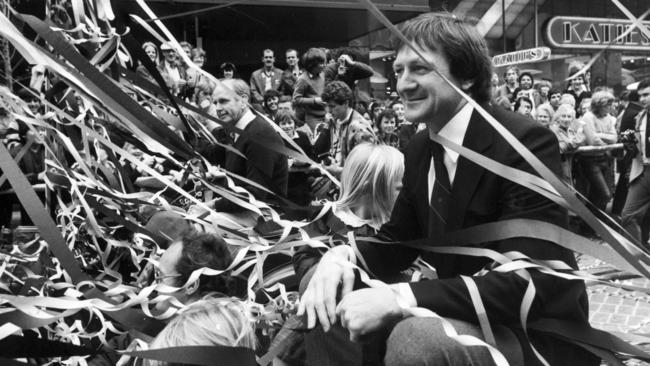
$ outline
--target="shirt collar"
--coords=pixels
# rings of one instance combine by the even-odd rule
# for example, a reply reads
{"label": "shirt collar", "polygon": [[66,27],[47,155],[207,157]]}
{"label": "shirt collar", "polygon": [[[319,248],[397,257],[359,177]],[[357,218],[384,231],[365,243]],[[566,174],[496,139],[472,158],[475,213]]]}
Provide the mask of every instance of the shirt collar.
{"label": "shirt collar", "polygon": [[[457,113],[438,133],[438,135],[443,137],[458,145],[462,145],[471,117],[474,108],[467,102]],[[452,150],[450,148],[444,147],[445,150],[449,158],[455,163],[458,161],[459,153]]]}
{"label": "shirt collar", "polygon": [[350,108],[345,118],[341,120],[336,119],[336,126],[339,127],[345,122],[348,121],[350,121],[352,115],[354,111],[354,109]]}
{"label": "shirt collar", "polygon": [[235,127],[241,130],[245,130],[248,125],[255,119],[255,115],[249,108],[244,114],[237,122],[235,125]]}

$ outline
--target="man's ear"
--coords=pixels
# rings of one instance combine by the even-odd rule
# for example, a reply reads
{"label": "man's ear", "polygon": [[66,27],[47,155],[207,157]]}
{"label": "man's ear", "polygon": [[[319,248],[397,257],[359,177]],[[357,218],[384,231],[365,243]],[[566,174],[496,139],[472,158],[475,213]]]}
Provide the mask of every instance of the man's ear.
{"label": "man's ear", "polygon": [[194,293],[198,291],[200,283],[200,278],[195,281],[187,285],[187,286],[185,289],[185,294],[189,297],[193,295]]}
{"label": "man's ear", "polygon": [[468,92],[470,88],[474,85],[474,80],[465,80],[461,82],[461,88],[464,92]]}

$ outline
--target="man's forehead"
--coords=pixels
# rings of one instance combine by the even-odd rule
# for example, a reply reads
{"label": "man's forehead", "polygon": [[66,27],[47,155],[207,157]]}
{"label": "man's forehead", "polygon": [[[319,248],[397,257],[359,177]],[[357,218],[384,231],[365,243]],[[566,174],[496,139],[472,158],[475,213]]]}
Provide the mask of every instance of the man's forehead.
{"label": "man's forehead", "polygon": [[214,91],[213,94],[216,98],[236,98],[237,96],[235,92],[233,91],[231,86],[224,83],[220,83],[222,84],[216,86]]}
{"label": "man's forehead", "polygon": [[639,90],[638,93],[639,96],[646,96],[650,95],[650,86]]}

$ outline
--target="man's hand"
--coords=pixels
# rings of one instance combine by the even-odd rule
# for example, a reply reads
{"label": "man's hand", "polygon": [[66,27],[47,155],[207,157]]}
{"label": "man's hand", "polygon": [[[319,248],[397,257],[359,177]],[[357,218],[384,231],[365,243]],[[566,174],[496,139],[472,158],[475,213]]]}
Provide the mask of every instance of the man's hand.
{"label": "man's hand", "polygon": [[314,104],[316,105],[325,106],[328,104],[324,102],[321,97],[315,97],[314,100]]}
{"label": "man's hand", "polygon": [[309,329],[314,328],[317,318],[326,333],[329,329],[331,324],[336,324],[336,308],[337,292],[340,284],[342,297],[351,292],[354,284],[355,275],[351,266],[347,266],[343,263],[348,261],[348,249],[344,246],[339,246],[331,249],[323,256],[316,269],[306,289],[301,298],[297,314],[298,316],[307,315],[307,325]]}
{"label": "man's hand", "polygon": [[350,334],[350,340],[356,342],[360,340],[360,337],[375,331],[403,317],[402,308],[398,305],[397,298],[397,294],[390,288],[384,287],[382,288],[368,288],[354,291],[346,295],[337,306],[336,313],[341,318],[341,325],[349,330]]}
{"label": "man's hand", "polygon": [[344,54],[340,56],[338,60],[339,64],[343,63],[345,65],[354,65],[355,63],[355,61],[348,55]]}

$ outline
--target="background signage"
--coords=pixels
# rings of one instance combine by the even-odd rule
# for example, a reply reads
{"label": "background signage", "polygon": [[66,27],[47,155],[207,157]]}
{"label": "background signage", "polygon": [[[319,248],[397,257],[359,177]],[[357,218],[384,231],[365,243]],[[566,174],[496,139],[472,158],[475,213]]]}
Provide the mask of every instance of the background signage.
{"label": "background signage", "polygon": [[492,61],[494,67],[500,67],[510,65],[535,62],[545,60],[549,58],[551,53],[550,48],[546,47],[537,47],[539,48],[534,48],[522,50],[514,52],[497,55],[493,56]]}
{"label": "background signage", "polygon": [[[596,18],[580,17],[570,17],[558,16],[550,19],[546,26],[546,39],[549,45],[559,48],[600,49],[605,48],[608,44],[631,28],[632,24],[629,20],[623,19]],[[650,39],[646,36],[637,28],[624,37],[611,45],[610,49],[617,50],[631,50],[650,51]],[[648,30],[650,28],[650,21],[642,22]]]}

